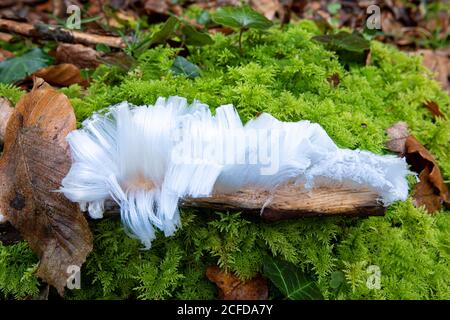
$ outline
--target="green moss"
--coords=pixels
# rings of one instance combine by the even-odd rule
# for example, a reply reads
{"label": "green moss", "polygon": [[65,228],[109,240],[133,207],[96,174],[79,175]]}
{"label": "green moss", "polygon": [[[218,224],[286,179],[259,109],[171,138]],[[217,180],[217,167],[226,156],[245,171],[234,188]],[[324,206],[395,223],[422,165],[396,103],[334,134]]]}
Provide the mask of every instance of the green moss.
{"label": "green moss", "polygon": [[[268,224],[236,214],[184,210],[182,214],[183,227],[171,239],[158,235],[150,251],[142,251],[139,242],[126,236],[118,219],[108,219],[90,224],[94,234],[94,249],[82,270],[82,290],[68,292],[68,298],[205,299],[215,297],[215,288],[204,276],[208,265],[217,264],[246,280],[262,270],[262,256],[267,253],[296,264],[300,269],[313,275],[325,297],[331,299],[450,299],[450,218],[448,210],[430,216],[407,201],[390,206],[385,217],[372,217],[367,219],[341,218],[311,218]],[[383,147],[386,140],[385,129],[398,121],[406,121],[414,134],[436,157],[446,180],[450,180],[450,128],[447,119],[435,119],[423,105],[424,100],[436,101],[447,118],[450,114],[450,99],[421,64],[420,58],[408,56],[392,47],[376,42],[372,42],[372,63],[368,66],[341,66],[335,54],[309,39],[319,31],[312,22],[304,21],[299,24],[286,26],[285,30],[274,28],[263,34],[250,31],[244,34],[244,55],[239,54],[236,35],[226,36],[216,33],[214,45],[190,49],[189,59],[201,68],[202,75],[194,79],[174,75],[168,71],[177,51],[162,46],[149,50],[142,55],[136,68],[125,73],[118,69],[102,66],[95,71],[93,84],[84,92],[78,86],[65,89],[73,104],[79,121],[112,104],[126,100],[135,104],[153,104],[158,96],[180,95],[207,103],[213,109],[222,104],[233,103],[244,120],[249,120],[263,110],[285,121],[308,119],[322,125],[340,147],[365,149],[382,155],[389,152]],[[377,265],[381,272],[381,290],[370,290],[366,285],[369,265]],[[342,271],[346,281],[336,290],[330,286],[331,272]],[[339,74],[340,82],[336,89],[328,83],[327,77]]]}
{"label": "green moss", "polygon": [[24,93],[21,89],[13,85],[8,84],[0,83],[0,97],[5,97],[9,99],[13,104],[16,104]]}
{"label": "green moss", "polygon": [[33,297],[39,293],[39,284],[38,279],[34,276],[34,272],[36,269],[38,260],[25,242],[21,242],[17,244],[9,246],[4,246],[0,244],[0,298],[7,299],[22,299],[28,297]]}

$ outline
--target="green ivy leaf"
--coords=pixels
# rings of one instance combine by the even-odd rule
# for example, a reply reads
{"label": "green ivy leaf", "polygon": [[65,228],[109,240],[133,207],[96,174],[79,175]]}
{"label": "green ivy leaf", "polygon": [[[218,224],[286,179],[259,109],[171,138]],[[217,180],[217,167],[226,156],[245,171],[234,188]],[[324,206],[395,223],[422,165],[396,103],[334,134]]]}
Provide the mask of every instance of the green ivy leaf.
{"label": "green ivy leaf", "polygon": [[321,35],[313,37],[312,39],[318,42],[324,43],[335,50],[343,50],[355,52],[363,52],[370,49],[370,42],[364,38],[361,34],[357,33],[350,33],[341,31],[339,33],[331,35]]}
{"label": "green ivy leaf", "polygon": [[174,74],[179,75],[184,75],[190,78],[194,78],[200,75],[200,68],[183,57],[179,56],[177,56],[171,68],[170,69]]}
{"label": "green ivy leaf", "polygon": [[213,39],[207,34],[203,32],[198,31],[198,30],[190,25],[184,25],[181,30],[184,35],[185,35],[186,39],[186,44],[191,45],[198,46],[209,45],[214,43]]}
{"label": "green ivy leaf", "polygon": [[287,298],[293,300],[317,300],[324,299],[320,291],[317,287],[314,280],[300,271],[296,266],[291,263],[284,261],[275,259],[272,257],[266,256],[264,259],[264,273]]}
{"label": "green ivy leaf", "polygon": [[328,49],[335,51],[342,60],[346,62],[354,62],[361,63],[365,62],[365,59],[370,50],[370,41],[366,40],[360,33],[350,33],[341,31],[340,33],[329,35],[324,35],[314,36],[312,39],[315,41],[322,43],[326,45]]}
{"label": "green ivy leaf", "polygon": [[333,15],[337,14],[341,8],[341,3],[337,2],[333,2],[335,3],[330,3],[327,5],[327,9],[330,14]]}
{"label": "green ivy leaf", "polygon": [[30,75],[34,72],[40,69],[49,65],[53,62],[53,58],[52,58],[39,48],[35,48],[30,50],[24,54],[20,56],[11,58],[0,62],[0,82],[5,83],[13,83],[26,77]]}
{"label": "green ivy leaf", "polygon": [[155,33],[151,40],[151,44],[158,44],[163,43],[172,36],[177,28],[179,23],[179,19],[174,16],[170,16],[159,31]]}
{"label": "green ivy leaf", "polygon": [[197,18],[197,22],[200,24],[205,25],[210,22],[211,18],[211,17],[208,11],[204,10],[199,14]]}
{"label": "green ivy leaf", "polygon": [[247,6],[242,7],[229,7],[219,8],[214,15],[213,13],[212,19],[215,23],[223,25],[229,27],[243,29],[251,28],[259,30],[263,30],[270,27],[274,24],[264,16]]}
{"label": "green ivy leaf", "polygon": [[338,288],[344,283],[345,279],[344,273],[341,271],[336,271],[331,274],[330,287],[334,289],[336,289]]}

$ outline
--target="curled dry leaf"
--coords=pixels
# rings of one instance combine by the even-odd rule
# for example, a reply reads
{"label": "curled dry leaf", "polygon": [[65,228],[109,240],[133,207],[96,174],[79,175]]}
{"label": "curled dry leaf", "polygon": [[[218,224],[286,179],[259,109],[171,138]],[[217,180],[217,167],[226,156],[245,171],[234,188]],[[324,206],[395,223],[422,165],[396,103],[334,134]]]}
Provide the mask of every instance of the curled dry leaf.
{"label": "curled dry leaf", "polygon": [[209,280],[215,283],[219,289],[219,298],[225,300],[266,300],[268,297],[268,292],[267,281],[259,274],[255,277],[247,281],[243,281],[238,278],[234,274],[222,271],[218,266],[211,266],[207,268],[206,274]]}
{"label": "curled dry leaf", "polygon": [[69,266],[81,266],[92,249],[92,236],[87,222],[76,204],[72,203],[61,193],[55,192],[59,187],[61,181],[68,171],[71,163],[69,150],[65,138],[68,132],[76,128],[76,119],[68,98],[37,78],[32,91],[21,98],[7,124],[3,154],[0,160],[0,211],[6,218],[20,233],[40,259],[37,275],[56,288],[62,296],[68,277],[67,271]]}
{"label": "curled dry leaf", "polygon": [[35,72],[34,76],[44,79],[47,82],[52,85],[59,86],[69,86],[75,84],[86,85],[86,81],[81,77],[81,73],[78,67],[72,64],[65,63],[63,64],[54,65],[47,67],[43,68]]}
{"label": "curled dry leaf", "polygon": [[428,101],[424,103],[424,106],[432,113],[434,117],[444,117],[444,115],[441,111],[438,104],[436,102],[432,101]]}
{"label": "curled dry leaf", "polygon": [[62,43],[57,46],[56,52],[56,57],[57,63],[70,63],[76,66],[81,69],[87,68],[88,69],[93,69],[97,67],[101,62],[98,60],[101,54],[95,50],[89,47],[79,44],[66,44]]}
{"label": "curled dry leaf", "polygon": [[340,81],[340,77],[338,73],[335,73],[333,74],[327,78],[327,80],[330,84],[331,86],[335,88],[339,85]]}
{"label": "curled dry leaf", "polygon": [[408,163],[413,171],[418,173],[419,177],[419,181],[414,188],[413,195],[414,201],[416,206],[424,206],[430,214],[440,209],[443,203],[446,207],[450,207],[450,197],[448,189],[444,181],[436,160],[431,154],[414,136],[409,134],[406,123],[400,122],[387,129],[387,133],[390,139],[387,143],[387,147],[391,150],[405,156]]}

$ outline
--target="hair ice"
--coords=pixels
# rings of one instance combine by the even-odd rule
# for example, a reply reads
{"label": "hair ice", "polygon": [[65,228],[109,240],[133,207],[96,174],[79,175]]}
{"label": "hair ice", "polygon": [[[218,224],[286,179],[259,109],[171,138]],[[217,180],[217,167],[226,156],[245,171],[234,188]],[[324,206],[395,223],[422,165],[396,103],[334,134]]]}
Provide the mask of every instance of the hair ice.
{"label": "hair ice", "polygon": [[252,186],[269,190],[289,181],[304,184],[307,189],[321,183],[343,183],[369,188],[377,192],[384,205],[407,198],[408,188],[406,177],[409,173],[405,159],[394,156],[380,156],[366,151],[339,149],[320,125],[305,120],[297,122],[283,122],[265,113],[243,125],[238,114],[232,105],[219,106],[213,116],[208,106],[197,101],[188,106],[187,99],[180,97],[159,98],[153,106],[132,106],[126,102],[110,107],[105,112],[96,114],[83,122],[83,128],[70,133],[67,137],[71,150],[73,163],[71,169],[63,180],[61,190],[70,200],[76,202],[94,218],[102,218],[104,201],[111,198],[120,205],[122,221],[129,235],[139,238],[148,249],[155,236],[155,228],[163,231],[166,236],[172,235],[180,224],[178,206],[179,198],[208,196],[215,192],[234,192],[245,186]]}

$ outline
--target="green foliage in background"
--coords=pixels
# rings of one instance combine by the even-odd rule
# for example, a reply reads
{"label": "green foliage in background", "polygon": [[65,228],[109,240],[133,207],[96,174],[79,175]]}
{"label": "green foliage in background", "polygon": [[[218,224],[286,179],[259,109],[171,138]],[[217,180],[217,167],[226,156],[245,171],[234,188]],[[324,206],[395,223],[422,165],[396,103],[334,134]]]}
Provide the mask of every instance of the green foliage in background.
{"label": "green foliage in background", "polygon": [[[325,299],[450,299],[450,211],[442,211],[432,216],[415,207],[410,200],[390,206],[385,217],[355,218],[310,218],[268,224],[234,213],[186,210],[182,212],[182,228],[172,237],[166,238],[160,233],[149,251],[142,251],[139,242],[126,236],[118,219],[112,218],[91,222],[94,238],[94,249],[82,269],[82,290],[68,291],[67,298],[112,299],[132,298],[143,299],[207,299],[216,297],[216,287],[205,278],[205,268],[211,264],[217,264],[246,280],[263,271],[264,257],[269,254],[280,261],[292,263],[299,271],[313,278]],[[192,78],[170,72],[178,51],[163,45],[147,50],[139,56],[137,66],[127,72],[113,67],[100,66],[94,73],[94,80],[86,92],[76,85],[62,90],[70,97],[80,122],[95,111],[125,100],[137,105],[154,103],[158,96],[181,95],[191,101],[197,99],[214,109],[221,104],[233,103],[245,122],[261,112],[269,112],[283,121],[311,120],[320,124],[340,147],[365,149],[379,154],[389,153],[384,146],[386,140],[385,129],[398,121],[406,121],[414,134],[436,157],[446,180],[450,180],[450,124],[446,119],[435,119],[422,104],[428,99],[438,103],[443,113],[450,117],[450,99],[421,64],[420,57],[410,57],[389,46],[376,42],[371,42],[371,64],[343,66],[334,52],[310,39],[320,33],[314,23],[305,21],[298,24],[287,25],[284,30],[273,27],[264,33],[250,30],[245,33],[245,51],[240,52],[237,45],[239,34],[213,36],[215,44],[199,47],[189,47],[188,60],[202,69],[199,76]],[[0,248],[0,280],[0,294],[10,298],[36,294],[38,283],[29,273],[36,262],[24,243]],[[376,264],[381,270],[381,290],[369,289],[366,284],[370,276],[366,268]],[[0,92],[16,100],[20,92],[0,84]],[[340,82],[336,88],[326,80],[333,75],[339,75]],[[278,293],[272,298],[284,298]]]}
{"label": "green foliage in background", "polygon": [[26,77],[30,75],[34,72],[42,68],[47,66],[52,63],[54,59],[46,53],[40,48],[34,48],[20,56],[10,58],[0,62],[0,83],[13,83]]}

